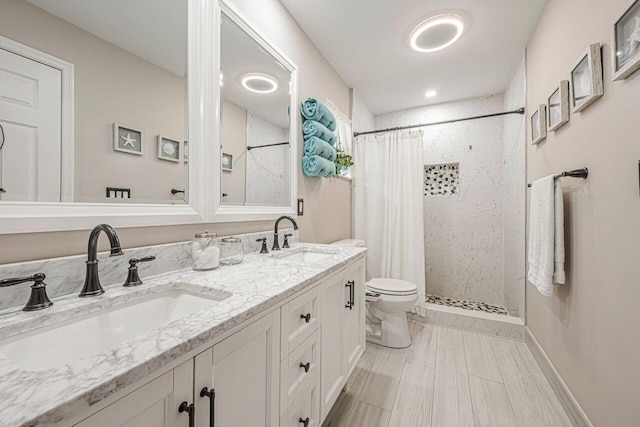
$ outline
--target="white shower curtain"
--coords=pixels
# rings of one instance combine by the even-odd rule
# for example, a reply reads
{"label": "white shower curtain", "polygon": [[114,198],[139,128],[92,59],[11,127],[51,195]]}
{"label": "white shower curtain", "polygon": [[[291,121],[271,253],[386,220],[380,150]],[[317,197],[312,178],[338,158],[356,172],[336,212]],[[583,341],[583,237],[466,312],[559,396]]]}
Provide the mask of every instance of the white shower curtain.
{"label": "white shower curtain", "polygon": [[425,302],[425,275],[423,197],[423,160],[422,131],[396,132],[359,136],[354,143],[355,223],[355,238],[365,240],[368,248],[367,261],[367,278],[392,278],[406,280],[417,284],[419,296],[418,304]]}

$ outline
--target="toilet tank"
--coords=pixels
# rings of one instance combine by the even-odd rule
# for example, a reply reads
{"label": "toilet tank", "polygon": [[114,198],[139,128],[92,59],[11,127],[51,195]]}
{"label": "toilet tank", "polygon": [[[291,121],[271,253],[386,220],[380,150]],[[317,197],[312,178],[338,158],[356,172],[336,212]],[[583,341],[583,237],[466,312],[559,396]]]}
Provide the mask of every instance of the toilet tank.
{"label": "toilet tank", "polygon": [[332,245],[344,246],[359,247],[365,247],[365,242],[364,240],[352,239],[345,239],[332,243]]}

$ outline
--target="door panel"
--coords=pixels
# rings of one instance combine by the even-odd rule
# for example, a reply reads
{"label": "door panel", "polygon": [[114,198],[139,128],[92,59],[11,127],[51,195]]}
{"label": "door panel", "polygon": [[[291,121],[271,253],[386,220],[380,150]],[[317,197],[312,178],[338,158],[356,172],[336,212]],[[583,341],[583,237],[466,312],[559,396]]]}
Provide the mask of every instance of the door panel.
{"label": "door panel", "polygon": [[0,123],[5,133],[5,142],[0,154],[0,185],[7,193],[0,193],[0,200],[9,201],[60,201],[61,171],[61,121],[62,75],[61,71],[0,48]]}
{"label": "door panel", "polygon": [[[352,265],[346,272],[345,283],[352,282],[354,287],[353,296],[353,305],[350,309],[345,306],[345,320],[344,329],[345,349],[344,349],[346,373],[349,374],[364,351],[365,339],[364,327],[365,317],[364,307],[365,299],[365,270],[364,261],[362,260]],[[349,288],[345,287],[345,300],[350,300]]]}

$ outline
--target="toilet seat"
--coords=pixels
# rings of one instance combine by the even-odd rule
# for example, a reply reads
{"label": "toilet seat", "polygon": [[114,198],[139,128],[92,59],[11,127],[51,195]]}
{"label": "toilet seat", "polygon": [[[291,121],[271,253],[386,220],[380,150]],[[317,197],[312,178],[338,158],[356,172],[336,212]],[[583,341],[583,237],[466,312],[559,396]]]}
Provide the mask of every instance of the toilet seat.
{"label": "toilet seat", "polygon": [[366,283],[366,286],[368,290],[384,295],[395,296],[408,296],[417,294],[417,286],[410,282],[396,279],[380,278],[375,278]]}

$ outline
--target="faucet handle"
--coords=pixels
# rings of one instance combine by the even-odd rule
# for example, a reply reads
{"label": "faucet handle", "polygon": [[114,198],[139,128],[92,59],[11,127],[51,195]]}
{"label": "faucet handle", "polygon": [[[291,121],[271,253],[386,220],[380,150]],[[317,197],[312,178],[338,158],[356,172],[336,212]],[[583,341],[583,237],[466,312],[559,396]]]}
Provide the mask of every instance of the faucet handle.
{"label": "faucet handle", "polygon": [[157,258],[154,256],[146,256],[148,257],[138,258],[133,258],[129,259],[130,268],[131,267],[136,267],[137,265],[137,263],[144,262],[149,262],[154,260]]}
{"label": "faucet handle", "polygon": [[266,236],[265,238],[261,238],[256,240],[256,242],[262,242],[262,246],[260,252],[261,253],[267,253],[269,252],[267,246],[267,241]]}
{"label": "faucet handle", "polygon": [[290,248],[288,240],[288,237],[290,237],[294,235],[290,233],[284,235],[284,240],[282,248],[285,249],[286,249]]}
{"label": "faucet handle", "polygon": [[138,259],[139,258],[131,258],[129,261],[129,266],[127,279],[123,285],[125,287],[131,287],[140,285],[143,283],[139,276],[137,264],[141,262],[147,262],[155,260],[157,258],[154,256],[149,256]]}
{"label": "faucet handle", "polygon": [[24,306],[23,311],[33,311],[47,308],[53,305],[46,293],[46,285],[44,281],[46,277],[44,273],[37,273],[32,276],[28,277],[15,278],[0,280],[0,287],[7,287],[12,286],[26,282],[35,282],[31,287],[31,295],[26,305]]}

